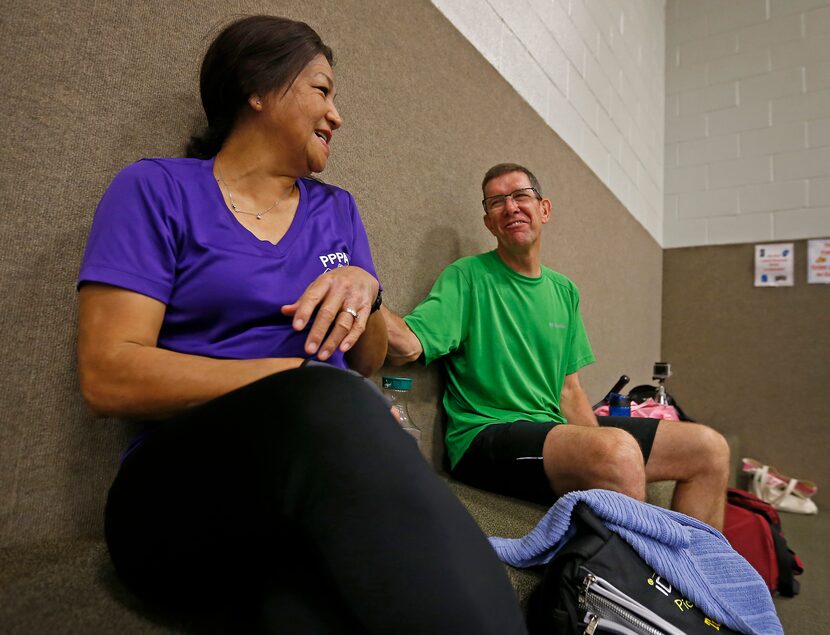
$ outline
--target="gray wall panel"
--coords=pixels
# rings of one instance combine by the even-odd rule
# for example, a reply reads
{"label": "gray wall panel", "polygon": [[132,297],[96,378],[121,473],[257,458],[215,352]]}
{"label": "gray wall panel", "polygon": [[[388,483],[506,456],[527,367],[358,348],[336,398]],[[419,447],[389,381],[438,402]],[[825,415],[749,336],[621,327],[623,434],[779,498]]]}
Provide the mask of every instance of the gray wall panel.
{"label": "gray wall panel", "polygon": [[817,495],[817,502],[830,501],[826,493],[830,478],[827,454],[830,443],[827,410],[828,387],[830,378],[830,285],[806,285],[806,241],[795,242],[795,286],[784,288],[754,288],[754,245],[737,245],[672,249],[664,251],[663,356],[674,364],[676,375],[668,387],[691,416],[739,437],[743,454],[773,465],[792,476],[810,479],[825,487]]}
{"label": "gray wall panel", "polygon": [[[543,262],[571,277],[582,289],[585,320],[600,363],[583,373],[591,398],[600,396],[622,371],[645,380],[660,350],[661,249],[602,184],[458,32],[425,0],[406,2],[339,0],[297,2],[45,2],[17,4],[0,25],[0,55],[9,62],[0,78],[0,143],[3,311],[0,318],[0,401],[0,509],[3,540],[12,542],[100,534],[102,502],[127,434],[122,423],[90,419],[78,397],[74,363],[76,304],[74,281],[96,203],[110,179],[122,166],[143,156],[177,155],[201,119],[196,90],[198,61],[207,41],[204,34],[236,13],[268,12],[308,20],[335,49],[339,104],[347,124],[335,137],[331,165],[323,178],[353,191],[361,208],[390,307],[406,312],[426,293],[438,272],[456,257],[491,248],[492,241],[481,223],[478,184],[485,168],[504,160],[523,162],[536,171],[554,202],[555,216],[548,228]],[[438,377],[436,369],[411,369],[418,382],[413,412],[428,438],[426,453],[437,461],[440,456]]]}

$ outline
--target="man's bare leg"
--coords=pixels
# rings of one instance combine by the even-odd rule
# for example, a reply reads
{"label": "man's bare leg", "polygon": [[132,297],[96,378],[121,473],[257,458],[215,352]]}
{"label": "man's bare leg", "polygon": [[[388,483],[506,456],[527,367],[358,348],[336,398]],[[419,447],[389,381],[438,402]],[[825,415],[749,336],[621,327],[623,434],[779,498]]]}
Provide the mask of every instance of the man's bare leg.
{"label": "man's bare leg", "polygon": [[730,466],[730,453],[728,444],[720,433],[704,425],[681,422],[662,421],[658,427],[648,462],[645,469],[647,482],[676,479],[677,483],[672,502],[673,509],[705,522],[722,531],[725,511],[725,498]]}
{"label": "man's bare leg", "polygon": [[546,436],[543,451],[543,461],[545,472],[555,493],[560,496],[571,491],[598,488],[616,491],[641,501],[645,500],[646,471],[639,445],[632,435],[620,429],[609,427],[595,427],[571,425],[560,425],[553,428]]}

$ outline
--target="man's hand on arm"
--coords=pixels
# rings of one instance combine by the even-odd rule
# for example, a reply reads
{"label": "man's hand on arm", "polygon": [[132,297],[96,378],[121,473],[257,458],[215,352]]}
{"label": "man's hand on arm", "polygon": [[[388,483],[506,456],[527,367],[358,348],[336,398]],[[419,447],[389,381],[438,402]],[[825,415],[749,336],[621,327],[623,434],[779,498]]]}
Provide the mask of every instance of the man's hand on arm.
{"label": "man's hand on arm", "polygon": [[589,426],[598,426],[597,420],[587,396],[582,388],[579,380],[578,373],[574,373],[566,375],[560,399],[560,408],[568,423],[576,425]]}
{"label": "man's hand on arm", "polygon": [[391,366],[400,366],[418,359],[423,352],[421,342],[404,321],[401,317],[389,310],[386,305],[382,305],[379,311],[385,320],[388,336],[388,346],[386,360]]}

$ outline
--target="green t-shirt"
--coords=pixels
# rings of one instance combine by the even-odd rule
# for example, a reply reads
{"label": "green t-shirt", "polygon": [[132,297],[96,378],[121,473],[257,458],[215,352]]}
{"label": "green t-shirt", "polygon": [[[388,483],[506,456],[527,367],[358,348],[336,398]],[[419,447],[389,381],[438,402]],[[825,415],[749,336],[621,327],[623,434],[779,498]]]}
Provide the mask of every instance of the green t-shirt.
{"label": "green t-shirt", "polygon": [[579,311],[579,293],[575,285],[564,276],[545,267],[538,278],[527,277],[513,271],[493,252],[463,258],[448,266],[436,281],[429,295],[404,319],[422,344],[426,363],[444,357],[447,376],[444,404],[448,416],[447,445],[451,463],[454,467],[478,432],[487,425],[518,420],[565,422],[559,403],[565,376],[593,362],[594,358]]}

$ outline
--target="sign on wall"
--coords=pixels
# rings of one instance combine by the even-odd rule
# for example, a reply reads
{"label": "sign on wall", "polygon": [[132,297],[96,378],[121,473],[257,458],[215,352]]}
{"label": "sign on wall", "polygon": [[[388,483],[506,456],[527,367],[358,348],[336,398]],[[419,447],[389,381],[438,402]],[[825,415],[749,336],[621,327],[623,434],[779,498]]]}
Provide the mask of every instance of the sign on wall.
{"label": "sign on wall", "polygon": [[793,243],[781,243],[777,244],[755,245],[755,287],[770,287],[793,286],[794,282],[794,254]]}
{"label": "sign on wall", "polygon": [[808,241],[807,274],[809,284],[830,284],[830,239],[814,239]]}

